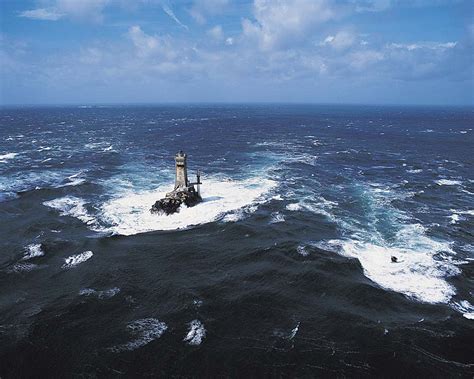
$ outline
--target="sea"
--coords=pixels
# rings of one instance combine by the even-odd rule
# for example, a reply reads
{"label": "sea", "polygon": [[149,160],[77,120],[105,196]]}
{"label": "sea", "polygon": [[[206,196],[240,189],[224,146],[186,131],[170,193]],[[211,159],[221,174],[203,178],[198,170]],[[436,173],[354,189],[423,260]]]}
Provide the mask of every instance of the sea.
{"label": "sea", "polygon": [[[0,114],[0,378],[191,377],[259,378],[264,377],[474,377],[474,107],[441,107],[279,104],[172,104],[168,105],[102,105],[1,107]],[[190,180],[200,169],[202,203],[168,216],[149,213],[153,203],[174,188],[174,155],[181,149],[187,154]]]}

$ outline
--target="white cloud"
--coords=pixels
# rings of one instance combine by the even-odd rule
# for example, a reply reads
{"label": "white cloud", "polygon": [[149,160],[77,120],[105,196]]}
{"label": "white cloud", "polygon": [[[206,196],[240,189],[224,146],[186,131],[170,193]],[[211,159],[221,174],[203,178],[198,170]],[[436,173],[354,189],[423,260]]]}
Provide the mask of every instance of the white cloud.
{"label": "white cloud", "polygon": [[161,63],[174,61],[177,57],[178,45],[176,41],[172,41],[169,37],[165,36],[149,35],[142,30],[140,26],[135,25],[129,28],[127,35],[132,42],[136,50],[138,58],[149,58],[158,59]]}
{"label": "white cloud", "polygon": [[349,55],[350,61],[350,66],[356,70],[360,70],[367,69],[369,66],[379,62],[384,59],[384,55],[382,52],[375,50],[363,50],[359,51],[355,51]]}
{"label": "white cloud", "polygon": [[133,26],[129,28],[128,33],[129,38],[131,39],[138,52],[139,55],[144,57],[156,52],[159,46],[159,42],[158,38],[149,35],[143,32],[140,26]]}
{"label": "white cloud", "polygon": [[57,9],[53,8],[37,8],[39,9],[28,10],[24,11],[19,14],[20,17],[28,18],[38,20],[45,20],[54,21],[58,20],[64,16],[64,13],[60,13]]}
{"label": "white cloud", "polygon": [[205,24],[207,21],[207,17],[214,15],[219,14],[224,11],[229,4],[229,0],[195,0],[193,5],[189,11],[192,17],[200,24]]}
{"label": "white cloud", "polygon": [[207,35],[211,37],[213,39],[217,41],[219,41],[223,39],[224,38],[224,34],[221,26],[220,25],[216,25],[216,26],[212,28],[207,31]]}
{"label": "white cloud", "polygon": [[345,49],[353,45],[357,37],[352,33],[348,31],[340,31],[334,35],[330,35],[325,38],[325,40],[320,43],[320,46],[330,46],[336,49],[340,50]]}
{"label": "white cloud", "polygon": [[111,0],[50,0],[46,2],[51,6],[44,8],[40,8],[24,11],[19,14],[20,17],[25,17],[38,20],[43,20],[56,21],[62,18],[66,17],[88,21],[97,22],[102,21],[103,17],[102,12],[105,7],[111,3]]}
{"label": "white cloud", "polygon": [[102,58],[102,52],[99,48],[91,47],[90,47],[85,49],[81,49],[80,60],[82,63],[91,65],[98,64],[101,62]]}
{"label": "white cloud", "polygon": [[264,50],[271,50],[275,48],[283,48],[302,40],[307,40],[309,33],[322,23],[337,18],[343,9],[338,7],[328,0],[255,0],[253,7],[255,22],[245,19],[242,22],[243,35],[247,38],[257,41],[260,47]]}
{"label": "white cloud", "polygon": [[409,50],[409,51],[421,49],[440,50],[453,49],[457,44],[457,42],[448,42],[444,43],[436,42],[420,42],[416,43],[407,44],[399,43],[392,43],[387,46],[388,48]]}

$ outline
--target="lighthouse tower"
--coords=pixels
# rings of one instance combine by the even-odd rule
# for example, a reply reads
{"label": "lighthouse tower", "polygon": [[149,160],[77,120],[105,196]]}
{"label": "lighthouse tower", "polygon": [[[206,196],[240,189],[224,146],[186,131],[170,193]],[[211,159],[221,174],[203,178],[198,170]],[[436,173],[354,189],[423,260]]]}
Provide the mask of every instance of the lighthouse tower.
{"label": "lighthouse tower", "polygon": [[183,151],[179,151],[175,156],[176,168],[176,173],[174,190],[186,190],[189,186],[187,174],[187,156]]}
{"label": "lighthouse tower", "polygon": [[[181,205],[183,204],[187,207],[191,207],[202,201],[199,191],[199,187],[201,183],[199,169],[197,172],[197,179],[195,183],[188,182],[187,169],[187,156],[183,151],[179,151],[175,156],[175,166],[176,170],[175,185],[173,191],[167,193],[165,197],[157,201],[151,207],[150,212],[156,214],[164,214],[169,215],[179,211]],[[197,192],[196,190],[195,185],[197,186]]]}

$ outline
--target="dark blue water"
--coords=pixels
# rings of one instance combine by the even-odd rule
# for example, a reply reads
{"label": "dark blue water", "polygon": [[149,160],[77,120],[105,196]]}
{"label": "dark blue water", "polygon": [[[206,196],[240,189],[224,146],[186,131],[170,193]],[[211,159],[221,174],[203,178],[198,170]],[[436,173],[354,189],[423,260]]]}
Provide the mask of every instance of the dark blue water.
{"label": "dark blue water", "polygon": [[[1,108],[0,113],[0,377],[229,376],[233,377],[390,376],[472,377],[474,370],[473,325],[474,221],[474,110],[462,108],[272,105],[49,107]],[[174,154],[181,149],[187,152],[191,177],[196,169],[203,170],[202,203],[172,216],[151,215],[148,208],[174,185]]]}

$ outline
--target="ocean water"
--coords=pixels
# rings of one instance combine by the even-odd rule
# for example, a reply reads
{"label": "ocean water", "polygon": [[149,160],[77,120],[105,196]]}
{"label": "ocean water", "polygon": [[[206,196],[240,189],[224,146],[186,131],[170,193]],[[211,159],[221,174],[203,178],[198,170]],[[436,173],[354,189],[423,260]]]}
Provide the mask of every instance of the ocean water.
{"label": "ocean water", "polygon": [[[282,105],[180,105],[172,106],[85,106],[0,108],[0,377],[222,376],[239,377],[385,376],[472,377],[474,368],[474,112],[472,108]],[[148,208],[174,186],[174,154],[181,149],[187,152],[190,178],[198,168],[203,172],[202,203],[170,216],[151,215]]]}

